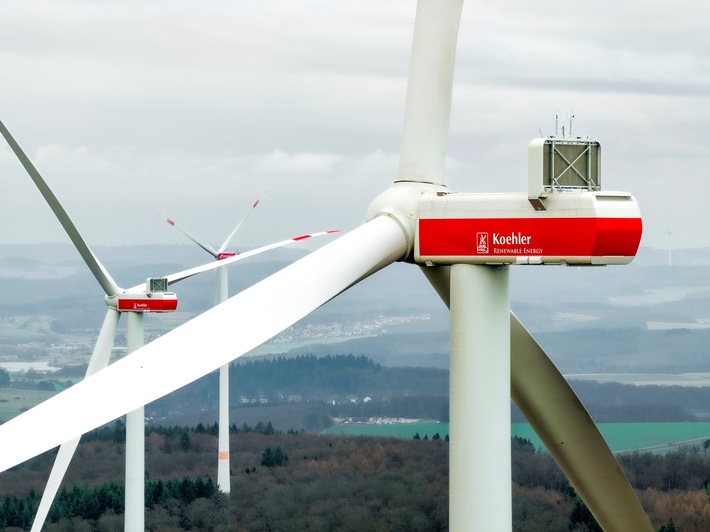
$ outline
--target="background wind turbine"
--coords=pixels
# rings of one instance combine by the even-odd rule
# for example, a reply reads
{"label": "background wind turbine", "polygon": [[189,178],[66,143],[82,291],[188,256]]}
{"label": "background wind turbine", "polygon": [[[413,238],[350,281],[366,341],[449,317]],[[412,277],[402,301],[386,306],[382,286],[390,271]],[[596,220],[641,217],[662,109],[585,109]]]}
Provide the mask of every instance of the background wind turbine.
{"label": "background wind turbine", "polygon": [[[127,311],[127,354],[134,351],[144,344],[144,328],[143,317],[145,312],[168,312],[177,309],[177,298],[175,294],[167,291],[167,279],[148,280],[144,291],[140,288],[125,290],[119,287],[90,249],[52,191],[6,128],[0,122],[0,131],[24,167],[63,227],[105,293],[105,300],[109,308],[87,371],[87,376],[107,366],[120,314]],[[125,497],[126,527],[135,530],[143,528],[144,500],[144,406],[140,406],[126,414],[126,472]],[[77,435],[62,446],[56,460],[35,520],[34,529],[41,529],[59,485],[78,444],[81,435]]]}
{"label": "background wind turbine", "polygon": [[[643,531],[652,529],[631,487],[583,406],[534,339],[511,314],[507,295],[509,264],[622,264],[633,260],[641,237],[641,218],[634,198],[628,194],[590,190],[573,192],[533,190],[520,194],[451,194],[443,183],[443,166],[451,99],[454,57],[462,1],[420,0],[417,10],[398,180],[369,206],[365,224],[190,321],[71,388],[0,426],[0,470],[6,469],[188,383],[256,347],[361,280],[398,260],[417,264],[451,308],[451,353],[450,530],[510,530],[510,444],[509,399],[511,394],[604,530]],[[69,409],[83,413],[57,424],[58,414]],[[231,342],[230,332],[235,323],[246,332]],[[137,392],[126,397],[119,392],[130,381]],[[85,406],[101,398],[102,409],[95,412]]]}
{"label": "background wind turbine", "polygon": [[[218,452],[217,485],[219,490],[227,494],[231,492],[230,470],[229,413],[229,363],[220,367],[219,372],[218,440]],[[215,258],[218,262],[236,254],[226,252],[228,247],[243,224],[260,203],[261,199],[257,198],[220,247],[216,250],[208,243],[201,240],[194,236],[174,222],[171,218],[166,217],[167,223],[177,229],[193,242]],[[221,267],[216,270],[215,283],[215,293],[214,300],[216,305],[227,300],[229,285],[227,267]]]}
{"label": "background wind turbine", "polygon": [[[149,278],[145,285],[138,285],[126,290],[118,286],[90,249],[55,195],[1,121],[0,131],[28,173],[105,292],[108,310],[87,368],[86,377],[94,374],[108,365],[119,320],[121,313],[127,313],[127,353],[129,354],[143,345],[144,337],[143,315],[147,312],[169,312],[177,309],[177,298],[175,293],[166,291],[169,285],[200,273],[214,269],[225,272],[228,265],[266,251],[313,237],[338,232],[332,231],[303,235],[251,250],[238,256],[233,253],[221,253],[221,263],[210,263],[159,278]],[[126,427],[126,529],[141,531],[144,527],[144,407],[140,407],[127,414]],[[61,444],[31,530],[41,530],[63,478],[79,442],[80,436]]]}

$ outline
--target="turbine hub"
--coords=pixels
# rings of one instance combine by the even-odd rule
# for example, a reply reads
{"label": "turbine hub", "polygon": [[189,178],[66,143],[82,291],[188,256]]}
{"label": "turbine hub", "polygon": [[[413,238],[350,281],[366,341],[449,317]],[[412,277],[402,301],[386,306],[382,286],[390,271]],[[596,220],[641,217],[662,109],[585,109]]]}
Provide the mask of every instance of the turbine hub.
{"label": "turbine hub", "polygon": [[440,195],[448,193],[446,186],[426,183],[407,181],[394,182],[394,185],[378,196],[368,207],[366,218],[368,222],[379,216],[388,216],[396,220],[400,225],[407,241],[407,253],[402,260],[411,261],[415,242],[416,226],[419,215],[419,204],[423,195]]}

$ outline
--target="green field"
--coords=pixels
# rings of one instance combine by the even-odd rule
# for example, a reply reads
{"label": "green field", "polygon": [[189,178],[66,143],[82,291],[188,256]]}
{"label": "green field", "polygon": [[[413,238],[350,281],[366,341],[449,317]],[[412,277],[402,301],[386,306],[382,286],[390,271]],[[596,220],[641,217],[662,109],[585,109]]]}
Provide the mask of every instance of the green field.
{"label": "green field", "polygon": [[[627,452],[637,450],[665,451],[692,443],[701,443],[706,439],[710,439],[710,423],[638,423],[598,424],[599,429],[613,452]],[[324,433],[331,434],[390,436],[405,438],[411,438],[418,433],[422,438],[426,435],[430,440],[436,432],[443,438],[449,431],[449,423],[425,422],[386,425],[372,424],[341,424],[327,429]],[[511,429],[513,435],[530,440],[538,448],[544,448],[543,444],[528,424],[512,424]]]}
{"label": "green field", "polygon": [[426,435],[431,439],[434,434],[438,433],[442,439],[448,434],[449,427],[448,423],[440,423],[433,421],[420,421],[422,422],[391,424],[342,424],[336,425],[325,430],[322,434],[345,435],[367,435],[388,437],[411,438],[418,433],[422,438]]}
{"label": "green field", "polygon": [[56,394],[53,392],[37,390],[10,388],[0,388],[0,422],[4,422],[14,417],[23,411],[28,409]]}

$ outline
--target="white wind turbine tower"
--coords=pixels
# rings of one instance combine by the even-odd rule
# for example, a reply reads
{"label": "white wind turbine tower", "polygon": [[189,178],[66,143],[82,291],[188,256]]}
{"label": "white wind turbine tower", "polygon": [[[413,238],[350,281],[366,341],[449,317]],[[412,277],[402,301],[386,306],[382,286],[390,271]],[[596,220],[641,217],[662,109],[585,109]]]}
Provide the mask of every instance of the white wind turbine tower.
{"label": "white wind turbine tower", "polygon": [[[231,492],[230,471],[229,413],[229,362],[219,368],[218,444],[218,457],[217,480],[218,489],[227,494]],[[189,239],[211,255],[215,260],[220,261],[236,254],[225,251],[245,221],[259,204],[261,199],[257,198],[220,247],[216,251],[210,244],[199,239],[178,225],[171,219],[166,217],[167,223],[179,230]],[[219,266],[216,270],[215,287],[215,306],[228,299],[228,268]]]}
{"label": "white wind turbine tower", "polygon": [[[538,181],[556,146],[541,138],[530,145],[530,181],[527,194],[484,194],[448,192],[442,177],[451,101],[455,50],[462,0],[420,0],[417,7],[399,175],[393,186],[371,203],[365,224],[145,346],[93,376],[0,426],[0,472],[187,384],[256,347],[360,281],[397,260],[419,265],[451,310],[451,344],[449,524],[450,530],[511,530],[510,441],[509,402],[511,395],[605,531],[649,531],[653,530],[625,476],[582,404],[539,345],[510,311],[507,293],[510,264],[626,264],[636,255],[641,235],[641,217],[634,197],[624,192],[603,192],[595,186],[571,191],[564,186],[541,187]],[[126,396],[119,392],[130,381],[137,392]],[[234,339],[229,335],[236,323],[245,333]],[[69,410],[82,414],[61,420],[60,414]],[[101,410],[87,407],[100,401]],[[573,160],[571,174],[579,169]]]}
{"label": "white wind turbine tower", "polygon": [[[337,232],[331,231],[303,235],[251,250],[240,255],[225,253],[218,264],[213,262],[163,277],[147,279],[145,286],[139,285],[126,290],[118,286],[104,267],[89,248],[55,195],[1,121],[0,131],[23,165],[104,291],[108,309],[87,369],[86,378],[94,374],[108,365],[120,316],[127,312],[127,353],[131,353],[144,344],[144,328],[143,317],[146,312],[169,312],[177,309],[177,298],[175,293],[166,291],[169,285],[208,270],[226,271],[228,265],[260,253],[309,238]],[[140,406],[126,415],[126,530],[144,530],[144,478],[145,474],[144,457],[144,406]],[[80,440],[80,435],[62,443],[33,523],[32,531],[41,530],[66,471]]]}

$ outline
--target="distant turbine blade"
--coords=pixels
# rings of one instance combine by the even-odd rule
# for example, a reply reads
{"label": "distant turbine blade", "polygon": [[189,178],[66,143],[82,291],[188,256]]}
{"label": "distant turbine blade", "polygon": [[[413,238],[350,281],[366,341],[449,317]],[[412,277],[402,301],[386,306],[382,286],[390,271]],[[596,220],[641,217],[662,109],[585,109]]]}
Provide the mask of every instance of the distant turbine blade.
{"label": "distant turbine blade", "polygon": [[203,241],[194,236],[171,219],[162,213],[160,213],[161,217],[165,218],[166,222],[170,225],[174,227],[185,235],[189,239],[215,258],[218,258],[218,253],[210,244]]}
{"label": "distant turbine blade", "polygon": [[440,297],[447,308],[450,308],[450,266],[437,266],[435,267],[421,267],[420,269]]}
{"label": "distant turbine blade", "polygon": [[161,397],[207,374],[255,348],[307,315],[360,280],[403,257],[407,249],[407,241],[402,227],[390,217],[381,216],[343,236],[159,338],[81,382],[0,426],[0,472],[5,470]]}
{"label": "distant turbine blade", "polygon": [[590,416],[569,385],[535,340],[515,316],[511,314],[511,364],[513,399],[570,481],[604,531],[654,531],[627,479]]}
{"label": "distant turbine blade", "polygon": [[[51,471],[31,528],[31,532],[39,532],[43,527],[57,493],[78,445],[81,435],[63,443],[60,447]],[[85,378],[108,366],[109,361],[120,316],[119,312],[109,308],[100,332],[88,366]]]}
{"label": "distant turbine blade", "polygon": [[[302,235],[271,244],[242,253],[219,261],[215,261],[183,271],[165,276],[168,280],[169,285],[206,271],[223,267],[258,254],[280,247],[302,241],[307,239],[337,233],[341,230],[329,230],[321,232]],[[129,292],[137,291],[142,289],[144,285],[138,285],[129,289]]]}
{"label": "distant turbine blade", "polygon": [[114,344],[115,336],[121,313],[110,307],[107,311],[104,322],[101,328],[91,357],[85,374],[85,378],[90,376],[102,369],[108,366],[112,349]]}
{"label": "distant turbine blade", "polygon": [[445,150],[449,128],[456,46],[463,0],[444,2],[440,0],[420,0],[417,6],[406,102],[398,181],[412,181],[444,185],[443,171],[445,158]]}
{"label": "distant turbine blade", "polygon": [[0,131],[24,167],[61,224],[81,256],[101,286],[107,296],[113,296],[121,290],[98,260],[83,239],[74,224],[50,188],[6,128],[0,121]]}
{"label": "distant turbine blade", "polygon": [[[572,389],[544,351],[512,312],[511,315],[511,386],[512,398],[568,478],[587,506],[605,531],[649,531],[653,530],[631,486],[590,416]],[[445,303],[449,307],[449,279],[450,267],[423,267],[422,271]]]}
{"label": "distant turbine blade", "polygon": [[243,224],[260,203],[260,199],[258,196],[253,203],[251,207],[238,223],[219,249],[218,253],[223,253],[230,244],[232,240]]}

